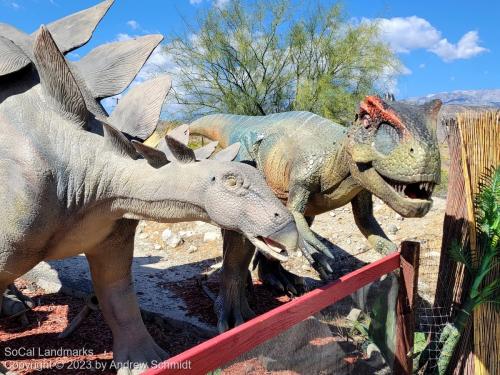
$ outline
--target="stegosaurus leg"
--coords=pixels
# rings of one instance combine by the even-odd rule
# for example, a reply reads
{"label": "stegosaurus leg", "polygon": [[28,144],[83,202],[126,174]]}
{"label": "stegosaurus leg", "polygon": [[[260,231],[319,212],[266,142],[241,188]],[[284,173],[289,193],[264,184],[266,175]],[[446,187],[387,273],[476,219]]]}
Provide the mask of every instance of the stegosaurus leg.
{"label": "stegosaurus leg", "polygon": [[14,318],[22,315],[28,311],[33,307],[34,303],[30,298],[25,296],[16,288],[14,284],[10,284],[4,292],[2,301],[1,306],[1,312],[0,316]]}
{"label": "stegosaurus leg", "polygon": [[219,332],[227,331],[230,327],[239,325],[254,317],[255,313],[251,309],[248,304],[246,295],[248,279],[248,268],[255,249],[254,245],[242,235],[233,231],[223,230],[223,253],[222,280],[220,290],[214,306],[215,312],[218,318],[218,328]]}
{"label": "stegosaurus leg", "polygon": [[134,232],[137,221],[122,219],[117,224],[114,230],[104,241],[85,253],[90,267],[95,292],[103,315],[113,334],[113,358],[115,366],[119,368],[118,374],[133,374],[141,372],[147,367],[158,363],[166,359],[167,353],[156,344],[144,325],[138,303],[131,273],[131,264],[133,256]]}

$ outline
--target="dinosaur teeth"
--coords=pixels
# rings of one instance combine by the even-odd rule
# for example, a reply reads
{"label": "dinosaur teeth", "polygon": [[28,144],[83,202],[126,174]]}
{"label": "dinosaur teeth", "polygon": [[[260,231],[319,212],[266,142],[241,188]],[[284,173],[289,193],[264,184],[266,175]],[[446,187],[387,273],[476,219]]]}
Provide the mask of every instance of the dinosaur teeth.
{"label": "dinosaur teeth", "polygon": [[409,183],[400,182],[386,178],[383,179],[391,186],[394,191],[404,198],[419,199],[429,199],[433,192],[435,186],[435,182],[429,181],[425,181]]}

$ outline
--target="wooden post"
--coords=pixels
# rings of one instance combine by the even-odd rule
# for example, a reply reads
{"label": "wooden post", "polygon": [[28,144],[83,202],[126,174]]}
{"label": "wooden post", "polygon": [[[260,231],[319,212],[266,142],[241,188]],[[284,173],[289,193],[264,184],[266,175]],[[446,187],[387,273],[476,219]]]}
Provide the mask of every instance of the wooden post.
{"label": "wooden post", "polygon": [[407,375],[412,374],[413,366],[412,356],[413,350],[415,321],[414,308],[417,289],[420,243],[411,241],[405,241],[401,243],[400,256],[399,283],[398,297],[396,304],[396,335],[395,356],[393,372],[397,375]]}

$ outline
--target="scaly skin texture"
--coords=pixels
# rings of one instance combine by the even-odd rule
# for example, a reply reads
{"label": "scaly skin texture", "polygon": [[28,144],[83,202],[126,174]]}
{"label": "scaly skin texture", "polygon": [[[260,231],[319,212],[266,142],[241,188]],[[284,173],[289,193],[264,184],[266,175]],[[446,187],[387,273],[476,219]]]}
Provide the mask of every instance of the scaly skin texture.
{"label": "scaly skin texture", "polygon": [[[275,241],[287,250],[296,247],[297,234],[293,218],[267,186],[261,174],[253,167],[239,163],[215,160],[196,160],[193,152],[173,138],[167,138],[165,144],[169,151],[169,163],[164,153],[128,139],[117,129],[125,129],[130,137],[144,136],[154,129],[164,100],[171,86],[168,77],[159,77],[132,88],[109,118],[97,101],[106,92],[108,96],[121,90],[125,80],[129,82],[134,78],[137,64],[141,65],[156,45],[148,36],[126,44],[108,45],[108,56],[119,58],[119,64],[93,60],[94,52],[89,53],[92,69],[84,64],[69,66],[48,30],[42,26],[32,44],[28,65],[19,70],[5,69],[0,73],[0,205],[2,212],[0,219],[0,291],[6,290],[7,286],[42,260],[59,259],[84,253],[89,261],[94,286],[103,314],[113,333],[114,360],[123,365],[119,374],[134,372],[133,365],[145,366],[164,359],[166,355],[153,341],[142,321],[130,274],[135,227],[140,219],[168,222],[203,220],[245,235],[255,245],[271,252],[265,241]],[[22,303],[12,304],[11,293],[0,298],[0,315],[11,316],[25,307]],[[12,67],[12,58],[6,63],[0,55],[0,67]],[[105,78],[99,77],[99,62],[105,65]],[[109,79],[111,65],[119,70],[112,75],[116,81]]]}
{"label": "scaly skin texture", "polygon": [[[361,104],[354,124],[348,129],[309,112],[290,112],[258,117],[231,115],[209,115],[193,122],[190,126],[191,134],[198,134],[220,142],[223,147],[236,141],[242,144],[237,160],[253,163],[265,175],[266,181],[278,198],[284,202],[293,214],[299,231],[301,250],[325,279],[330,268],[323,255],[330,252],[309,227],[314,216],[351,203],[356,224],[372,246],[383,255],[396,250],[396,245],[389,240],[373,216],[372,195],[376,195],[403,217],[421,217],[430,210],[432,189],[440,177],[440,157],[434,131],[441,102],[435,101],[423,106],[416,106],[395,102],[385,102],[377,97],[367,97]],[[282,291],[293,291],[302,286],[296,277],[291,276],[276,264],[272,267],[264,257],[259,256],[260,268],[259,273],[263,281]],[[242,274],[248,265],[247,259],[242,256],[239,266]]]}

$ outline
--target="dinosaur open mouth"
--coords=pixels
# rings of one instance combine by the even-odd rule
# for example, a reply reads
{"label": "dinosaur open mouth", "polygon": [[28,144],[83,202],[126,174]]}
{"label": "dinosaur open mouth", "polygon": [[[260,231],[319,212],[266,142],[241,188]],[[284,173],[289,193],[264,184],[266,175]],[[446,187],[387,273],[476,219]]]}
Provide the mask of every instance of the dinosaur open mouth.
{"label": "dinosaur open mouth", "polygon": [[404,198],[426,200],[430,200],[436,183],[430,181],[426,181],[411,183],[407,183],[393,180],[381,175],[385,182],[395,191]]}
{"label": "dinosaur open mouth", "polygon": [[288,260],[288,253],[285,246],[269,238],[258,236],[253,241],[256,246],[264,253],[280,261],[284,261]]}

